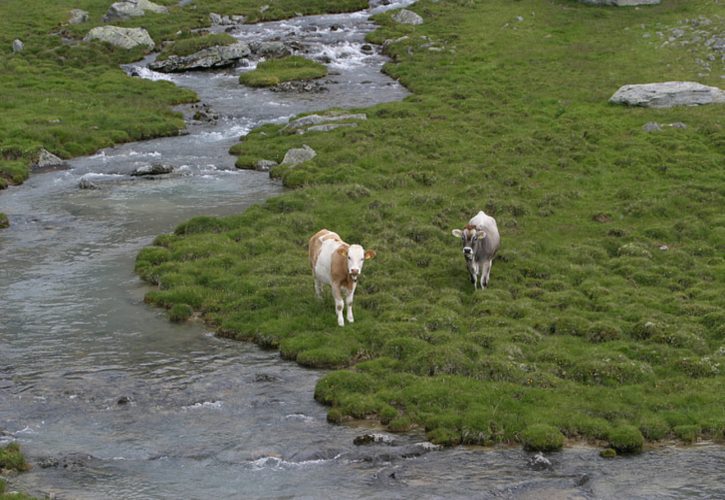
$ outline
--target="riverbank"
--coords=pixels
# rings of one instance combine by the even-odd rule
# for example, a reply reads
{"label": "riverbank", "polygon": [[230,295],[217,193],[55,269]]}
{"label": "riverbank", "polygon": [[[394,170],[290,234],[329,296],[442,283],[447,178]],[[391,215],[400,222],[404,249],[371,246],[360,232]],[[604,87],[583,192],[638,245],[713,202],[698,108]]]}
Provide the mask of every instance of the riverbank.
{"label": "riverbank", "polygon": [[[120,20],[102,21],[112,2],[108,0],[87,0],[81,3],[68,0],[52,2],[8,0],[1,6],[0,27],[0,100],[3,112],[0,117],[0,190],[25,181],[43,148],[63,160],[87,154],[116,144],[178,134],[184,127],[183,116],[171,109],[172,105],[197,101],[197,95],[165,81],[151,81],[127,76],[118,65],[140,59],[149,47],[127,50],[96,42],[82,41],[93,27],[109,24],[126,28],[145,27],[158,49],[167,41],[190,38],[194,31],[211,26],[211,14],[243,16],[249,22],[287,18],[300,13],[347,12],[364,8],[368,3],[361,0],[314,0],[285,2],[283,6],[257,0],[236,1],[216,0],[200,3],[160,0],[156,3],[166,8],[166,13],[146,12],[143,16]],[[72,10],[80,8],[86,13],[85,20],[71,24]],[[23,46],[14,45],[16,39]]]}
{"label": "riverbank", "polygon": [[[688,79],[715,86],[723,73],[722,60],[711,61],[706,73],[698,60],[701,46],[653,41],[695,19],[707,19],[709,29],[722,30],[716,4],[666,1],[663,5],[629,9],[593,7],[570,1],[497,3],[420,2],[411,9],[423,16],[423,25],[400,24],[384,13],[377,20],[383,27],[369,37],[395,59],[385,70],[415,93],[404,101],[362,109],[368,120],[329,132],[288,135],[275,125],[251,133],[235,151],[246,157],[280,161],[288,149],[306,144],[318,152],[314,159],[294,167],[277,167],[271,172],[296,190],[226,219],[193,219],[139,254],[136,271],[160,288],[147,294],[147,302],[167,307],[187,303],[223,336],[256,342],[306,366],[337,368],[318,383],[314,397],[330,406],[330,421],[371,417],[396,432],[422,426],[432,441],[450,445],[522,442],[529,428],[540,423],[571,439],[601,440],[615,446],[624,437],[635,443],[675,438],[683,442],[724,438],[725,414],[719,397],[725,385],[723,337],[725,282],[723,275],[722,105],[649,109],[613,106],[606,101],[622,84]],[[336,230],[346,239],[376,250],[378,257],[367,265],[356,295],[356,323],[339,329],[333,319],[331,299],[316,302],[306,258],[306,240],[321,226]],[[467,278],[458,243],[450,234],[482,208],[498,219],[503,246],[494,264],[488,291],[474,291]]]}

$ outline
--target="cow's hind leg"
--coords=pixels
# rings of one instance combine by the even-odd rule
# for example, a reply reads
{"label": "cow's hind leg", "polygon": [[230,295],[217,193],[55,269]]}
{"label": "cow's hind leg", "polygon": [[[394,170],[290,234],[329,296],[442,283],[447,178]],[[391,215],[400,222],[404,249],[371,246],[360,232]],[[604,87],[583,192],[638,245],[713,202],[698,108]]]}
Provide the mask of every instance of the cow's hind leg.
{"label": "cow's hind leg", "polygon": [[340,287],[333,284],[332,287],[332,292],[335,303],[336,314],[339,327],[340,326],[344,326],[344,320],[343,316],[344,302],[341,292]]}
{"label": "cow's hind leg", "polygon": [[316,296],[319,299],[323,298],[322,297],[322,282],[315,277],[314,278],[314,285]]}

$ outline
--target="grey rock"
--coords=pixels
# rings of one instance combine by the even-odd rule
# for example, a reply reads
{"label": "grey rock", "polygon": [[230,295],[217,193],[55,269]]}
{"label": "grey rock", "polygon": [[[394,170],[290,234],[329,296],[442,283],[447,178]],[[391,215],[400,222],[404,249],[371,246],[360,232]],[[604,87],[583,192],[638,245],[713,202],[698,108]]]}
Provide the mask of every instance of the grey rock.
{"label": "grey rock", "polygon": [[13,53],[18,53],[23,51],[24,47],[24,43],[19,39],[15,39],[12,43],[12,49]]}
{"label": "grey rock", "polygon": [[87,42],[94,40],[105,42],[118,47],[126,49],[132,49],[139,46],[145,46],[152,49],[155,45],[153,41],[146,30],[142,28],[125,28],[109,25],[96,27],[90,30],[83,40]]}
{"label": "grey rock", "polygon": [[650,132],[661,131],[662,129],[659,123],[655,122],[648,122],[642,127],[645,132]]}
{"label": "grey rock", "polygon": [[541,470],[548,469],[552,468],[552,462],[547,458],[539,451],[537,454],[529,458],[528,462],[529,466],[536,470]]}
{"label": "grey rock", "polygon": [[298,134],[302,134],[308,132],[327,132],[338,128],[351,127],[356,127],[359,125],[356,123],[344,123],[340,124],[328,124],[322,125],[312,126],[304,130],[297,131]]}
{"label": "grey rock", "polygon": [[661,0],[578,0],[582,3],[592,5],[615,6],[629,6],[650,5],[654,5],[659,4]]}
{"label": "grey rock", "polygon": [[310,160],[316,156],[316,152],[309,146],[305,144],[302,148],[295,148],[288,150],[281,164],[284,165],[289,165],[293,166],[304,162]]}
{"label": "grey rock", "polygon": [[681,122],[675,122],[670,124],[671,127],[677,129],[686,129],[687,127],[687,125],[685,123]]}
{"label": "grey rock", "polygon": [[725,103],[725,91],[715,87],[706,86],[696,82],[689,82],[671,81],[659,83],[624,85],[610,98],[609,102],[615,104],[624,104],[632,106],[638,106],[658,108],[667,108],[682,105],[688,106],[718,103]]}
{"label": "grey rock", "polygon": [[395,445],[396,441],[394,437],[387,434],[373,433],[360,435],[354,438],[353,443],[358,446],[372,444],[376,443],[390,445]]}
{"label": "grey rock", "polygon": [[84,23],[89,20],[89,14],[87,11],[80,9],[72,9],[70,12],[70,17],[67,22],[72,25]]}
{"label": "grey rock", "polygon": [[78,186],[81,189],[89,189],[91,190],[98,189],[98,186],[94,183],[88,178],[88,177],[84,176],[80,179]]}
{"label": "grey rock", "polygon": [[134,176],[148,176],[163,175],[171,173],[174,171],[174,167],[170,165],[162,164],[154,164],[150,165],[145,165],[137,168],[129,175]]}
{"label": "grey rock", "polygon": [[272,168],[278,165],[278,163],[274,161],[270,160],[263,159],[258,161],[257,161],[255,165],[255,170],[265,172],[269,171]]}
{"label": "grey rock", "polygon": [[412,11],[405,9],[401,9],[392,16],[392,20],[400,24],[419,25],[424,22],[422,17],[416,13]]}
{"label": "grey rock", "polygon": [[283,42],[277,41],[268,41],[266,42],[252,42],[248,45],[251,51],[256,57],[275,58],[279,58],[291,55],[292,51]]}
{"label": "grey rock", "polygon": [[103,18],[106,22],[111,21],[128,19],[134,17],[139,17],[145,15],[146,11],[157,13],[167,13],[168,9],[164,6],[155,3],[148,0],[126,0],[113,3]]}
{"label": "grey rock", "polygon": [[216,25],[225,26],[230,25],[243,24],[246,20],[245,16],[239,15],[221,15],[217,13],[210,13],[209,16],[212,25]]}
{"label": "grey rock", "polygon": [[367,115],[363,113],[357,113],[355,114],[327,115],[312,114],[291,121],[281,130],[285,132],[293,132],[307,127],[339,121],[360,120],[367,120]]}
{"label": "grey rock", "polygon": [[201,70],[225,67],[233,65],[251,53],[249,45],[245,43],[237,43],[231,45],[210,47],[190,55],[186,56],[177,56],[173,55],[162,61],[155,61],[149,64],[149,68],[156,71],[171,73],[172,72],[180,72],[194,70]]}
{"label": "grey rock", "polygon": [[327,91],[327,87],[316,81],[311,81],[298,80],[294,81],[285,81],[269,89],[275,92],[296,92],[319,93]]}
{"label": "grey rock", "polygon": [[52,153],[41,147],[36,159],[32,162],[31,167],[33,169],[54,168],[57,167],[63,167],[67,164],[60,158]]}

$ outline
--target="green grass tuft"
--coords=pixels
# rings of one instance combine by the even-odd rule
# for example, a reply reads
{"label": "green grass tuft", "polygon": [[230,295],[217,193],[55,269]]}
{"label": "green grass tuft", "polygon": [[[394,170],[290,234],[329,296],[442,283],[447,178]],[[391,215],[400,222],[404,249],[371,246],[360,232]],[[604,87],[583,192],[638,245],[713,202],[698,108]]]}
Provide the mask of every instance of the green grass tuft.
{"label": "green grass tuft", "polygon": [[644,438],[641,432],[636,427],[629,425],[620,425],[610,431],[608,439],[611,447],[621,454],[628,454],[640,452],[644,443]]}
{"label": "green grass tuft", "polygon": [[239,78],[240,83],[252,87],[266,87],[278,85],[283,82],[301,80],[310,80],[320,78],[327,75],[327,68],[322,64],[305,58],[300,56],[289,56],[283,58],[267,60],[258,64],[256,69],[241,74]]}
{"label": "green grass tuft", "polygon": [[547,452],[560,450],[563,446],[564,442],[564,437],[558,429],[550,425],[544,424],[532,424],[525,429],[521,437],[522,443],[525,449],[529,451],[540,451]]}

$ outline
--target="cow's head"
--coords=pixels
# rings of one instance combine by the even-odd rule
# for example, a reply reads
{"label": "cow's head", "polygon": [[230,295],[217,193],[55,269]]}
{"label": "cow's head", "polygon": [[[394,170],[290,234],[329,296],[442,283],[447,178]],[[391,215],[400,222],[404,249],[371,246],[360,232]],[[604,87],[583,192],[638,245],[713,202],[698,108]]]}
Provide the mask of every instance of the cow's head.
{"label": "cow's head", "polygon": [[353,281],[357,281],[358,278],[362,271],[364,261],[375,257],[376,253],[372,250],[365,251],[361,245],[353,244],[354,245],[340,247],[337,251],[338,253],[346,258],[348,273]]}
{"label": "cow's head", "polygon": [[453,236],[462,240],[464,257],[468,260],[473,259],[474,251],[477,242],[484,239],[486,235],[485,231],[477,229],[475,225],[468,224],[463,230],[457,229],[452,230],[452,234]]}

